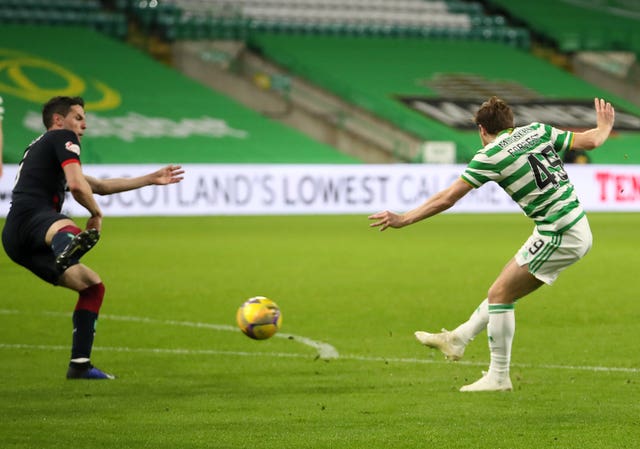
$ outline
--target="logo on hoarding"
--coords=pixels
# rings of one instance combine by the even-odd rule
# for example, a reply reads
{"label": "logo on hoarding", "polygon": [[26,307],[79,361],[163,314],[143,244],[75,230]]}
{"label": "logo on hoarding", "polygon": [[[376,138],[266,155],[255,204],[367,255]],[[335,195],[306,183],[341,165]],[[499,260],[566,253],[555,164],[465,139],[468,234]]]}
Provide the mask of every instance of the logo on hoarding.
{"label": "logo on hoarding", "polygon": [[[596,123],[593,98],[577,99],[548,98],[542,93],[511,79],[490,79],[482,75],[460,72],[438,72],[432,74],[427,78],[417,80],[417,84],[431,91],[431,95],[397,95],[396,99],[415,111],[451,127],[462,130],[476,129],[472,119],[481,104],[494,94],[505,100],[513,109],[516,125],[520,126],[533,122],[546,123],[562,129],[585,129],[594,127]],[[627,112],[616,105],[616,130],[640,131],[640,117],[636,114]]]}
{"label": "logo on hoarding", "polygon": [[[91,123],[85,132],[85,136],[108,138],[114,137],[126,142],[131,142],[141,138],[167,138],[184,139],[194,136],[201,136],[213,138],[228,138],[245,139],[249,137],[249,131],[230,127],[226,121],[218,118],[205,116],[197,118],[184,118],[177,120],[160,117],[151,117],[131,112],[123,116],[106,117],[93,113],[87,113],[87,121]],[[42,122],[40,114],[29,110],[23,122],[26,128],[36,132],[41,132]]]}
{"label": "logo on hoarding", "polygon": [[[34,103],[42,104],[54,96],[82,96],[85,101],[85,109],[94,111],[116,109],[121,103],[121,97],[118,92],[99,80],[94,80],[88,83],[81,77],[64,67],[49,60],[22,52],[0,48],[0,72],[3,76],[0,80],[0,94],[10,94]],[[46,80],[47,88],[39,84],[41,80]]]}
{"label": "logo on hoarding", "polygon": [[[514,113],[516,125],[519,126],[534,122],[546,123],[562,129],[585,129],[595,127],[596,121],[593,100],[547,99],[526,100],[508,101]],[[430,98],[423,96],[397,96],[397,99],[410,108],[429,118],[440,122],[451,127],[462,130],[472,130],[477,128],[472,119],[483,101],[442,98]],[[640,117],[616,106],[616,120],[615,129],[622,131],[640,131]]]}
{"label": "logo on hoarding", "polygon": [[598,198],[600,202],[605,203],[611,202],[622,203],[629,203],[640,202],[640,175],[631,173],[619,173],[612,170],[604,170],[595,172],[595,180],[598,187]]}

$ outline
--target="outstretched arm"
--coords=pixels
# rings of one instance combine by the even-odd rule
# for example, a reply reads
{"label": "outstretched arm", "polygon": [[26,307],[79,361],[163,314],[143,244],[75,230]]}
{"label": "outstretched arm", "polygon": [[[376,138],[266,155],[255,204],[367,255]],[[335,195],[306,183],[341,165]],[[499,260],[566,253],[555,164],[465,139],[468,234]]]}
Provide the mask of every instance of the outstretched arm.
{"label": "outstretched arm", "polygon": [[128,178],[120,178],[100,179],[84,175],[93,192],[100,195],[105,195],[132,190],[151,185],[166,185],[180,182],[183,178],[184,171],[180,165],[170,165],[143,176]]}
{"label": "outstretched arm", "polygon": [[591,150],[597,148],[605,142],[612,130],[615,118],[615,111],[612,105],[604,100],[596,98],[594,101],[596,113],[597,124],[595,128],[579,133],[575,133],[573,143],[571,149],[578,149]]}
{"label": "outstretched arm", "polygon": [[370,224],[371,227],[380,227],[380,231],[383,231],[389,227],[396,228],[400,228],[430,217],[448,209],[474,188],[471,185],[459,178],[447,188],[435,194],[428,199],[421,205],[403,214],[398,214],[388,211],[379,212],[368,217],[371,220],[378,220]]}

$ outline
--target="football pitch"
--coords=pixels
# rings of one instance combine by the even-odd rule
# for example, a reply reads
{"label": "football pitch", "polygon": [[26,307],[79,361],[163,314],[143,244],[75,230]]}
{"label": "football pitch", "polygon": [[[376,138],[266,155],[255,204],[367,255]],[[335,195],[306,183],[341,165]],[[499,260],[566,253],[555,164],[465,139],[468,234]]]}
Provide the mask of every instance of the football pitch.
{"label": "football pitch", "polygon": [[[77,298],[73,292],[47,285],[0,253],[0,447],[5,448],[347,448],[640,448],[640,253],[640,214],[589,214],[595,245],[585,259],[563,273],[553,287],[545,286],[516,305],[517,324],[512,357],[513,393],[459,393],[459,387],[476,380],[488,366],[489,354],[484,331],[467,348],[463,361],[451,362],[414,340],[413,331],[450,329],[466,319],[485,297],[488,286],[533,230],[529,220],[517,214],[478,215],[446,214],[401,230],[378,231],[369,227],[365,216],[202,217],[175,218],[105,218],[101,241],[83,260],[100,274],[107,289],[95,340],[93,363],[118,377],[115,381],[65,381],[71,336],[71,314]],[[284,314],[281,332],[267,341],[253,341],[235,327],[235,311],[244,300],[260,294],[276,301]]]}

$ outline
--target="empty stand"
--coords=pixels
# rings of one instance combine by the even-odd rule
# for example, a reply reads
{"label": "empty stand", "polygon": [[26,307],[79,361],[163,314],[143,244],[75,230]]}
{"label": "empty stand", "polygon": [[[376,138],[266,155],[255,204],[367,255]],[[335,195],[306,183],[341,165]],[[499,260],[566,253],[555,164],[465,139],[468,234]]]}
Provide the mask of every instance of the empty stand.
{"label": "empty stand", "polygon": [[87,26],[121,39],[128,38],[130,18],[139,24],[143,33],[160,37],[168,41],[219,39],[246,40],[252,33],[321,34],[398,37],[411,36],[444,39],[465,39],[499,41],[527,49],[531,41],[528,32],[522,28],[510,26],[501,15],[485,15],[480,3],[451,0],[353,0],[349,1],[337,0],[114,0],[102,2],[98,0],[0,0],[0,23],[18,24]]}
{"label": "empty stand", "polygon": [[[7,108],[3,123],[5,129],[3,155],[5,163],[19,164],[26,144],[43,132],[40,107],[56,92],[83,96],[86,102],[88,126],[82,146],[82,158],[85,163],[301,163],[353,163],[358,161],[327,145],[315,141],[298,131],[289,128],[241,105],[223,93],[216,92],[157,62],[130,46],[83,27],[48,27],[25,25],[2,25],[0,29],[4,63],[11,69],[4,72],[3,82],[13,87],[10,94],[3,93],[4,104]],[[60,45],[60,42],[80,42],[82,45]]]}
{"label": "empty stand", "polygon": [[109,35],[123,40],[127,34],[127,20],[125,15],[121,12],[104,11],[99,0],[0,0],[0,24],[54,25],[75,26],[83,26],[92,28]]}
{"label": "empty stand", "polygon": [[[618,134],[607,142],[607,151],[593,152],[593,162],[626,163],[639,160],[629,150],[639,138],[637,107],[591,85],[543,60],[523,51],[499,43],[480,41],[432,41],[414,38],[395,40],[380,37],[362,38],[334,36],[291,36],[264,34],[251,39],[252,48],[297,76],[307,80],[419,137],[424,141],[451,141],[456,143],[458,162],[468,161],[479,147],[480,141],[471,119],[479,104],[491,95],[499,95],[514,103],[523,105],[516,113],[517,125],[540,120],[563,128],[595,126],[595,114],[592,110],[593,96],[604,96],[615,102],[618,108]],[[586,106],[575,118],[571,116],[578,99]],[[625,121],[633,126],[624,130]]]}
{"label": "empty stand", "polygon": [[509,26],[502,16],[487,16],[479,3],[471,2],[432,0],[400,0],[394,1],[372,0],[355,0],[347,2],[340,0],[168,0],[160,2],[153,0],[131,1],[121,0],[118,7],[132,13],[149,29],[159,30],[167,40],[196,39],[244,39],[253,33],[322,34],[401,37],[406,36],[418,36],[428,38],[459,39],[476,39],[500,41],[524,48],[529,47],[530,39],[525,29]]}
{"label": "empty stand", "polygon": [[538,0],[534,2],[514,2],[510,0],[490,0],[489,3],[506,11],[513,17],[525,23],[533,30],[555,43],[562,52],[628,50],[640,55],[640,2],[624,0]]}

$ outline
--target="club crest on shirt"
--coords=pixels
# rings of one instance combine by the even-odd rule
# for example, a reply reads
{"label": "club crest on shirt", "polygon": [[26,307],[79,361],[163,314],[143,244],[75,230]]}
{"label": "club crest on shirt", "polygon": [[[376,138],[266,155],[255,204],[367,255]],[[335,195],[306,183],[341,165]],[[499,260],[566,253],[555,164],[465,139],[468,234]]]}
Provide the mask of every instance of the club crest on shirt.
{"label": "club crest on shirt", "polygon": [[78,155],[79,157],[80,153],[80,147],[76,144],[70,141],[69,141],[65,143],[65,147],[67,150],[72,152]]}

